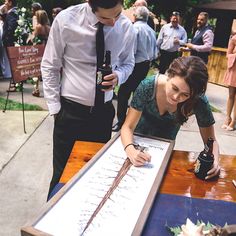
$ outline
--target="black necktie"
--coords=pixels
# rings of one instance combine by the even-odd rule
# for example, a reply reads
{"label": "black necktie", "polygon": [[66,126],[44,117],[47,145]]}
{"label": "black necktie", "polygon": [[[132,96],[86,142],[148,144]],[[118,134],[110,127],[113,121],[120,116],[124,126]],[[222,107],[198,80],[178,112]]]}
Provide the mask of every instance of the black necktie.
{"label": "black necktie", "polygon": [[[103,24],[99,22],[98,25],[98,29],[96,35],[96,44],[97,62],[97,70],[98,72],[98,68],[102,66],[104,59],[104,41]],[[98,85],[99,82],[97,80],[98,80],[98,76],[96,76],[96,88],[95,102],[95,106],[101,106],[103,103],[104,105],[104,93]]]}

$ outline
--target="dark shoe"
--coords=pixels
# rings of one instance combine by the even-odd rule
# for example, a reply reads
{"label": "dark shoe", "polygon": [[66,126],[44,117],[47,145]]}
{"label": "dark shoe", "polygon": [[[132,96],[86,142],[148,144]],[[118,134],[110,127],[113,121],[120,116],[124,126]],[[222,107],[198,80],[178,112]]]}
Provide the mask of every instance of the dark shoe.
{"label": "dark shoe", "polygon": [[36,97],[40,97],[40,93],[38,89],[37,89],[33,91],[32,94],[32,95]]}
{"label": "dark shoe", "polygon": [[16,90],[17,92],[16,87],[11,86],[7,91],[8,92],[16,92]]}
{"label": "dark shoe", "polygon": [[14,82],[10,82],[10,85],[8,90],[6,91],[9,92],[16,92],[17,91],[16,88],[16,84]]}
{"label": "dark shoe", "polygon": [[113,133],[114,132],[118,132],[121,128],[122,124],[121,125],[118,121],[112,128]]}

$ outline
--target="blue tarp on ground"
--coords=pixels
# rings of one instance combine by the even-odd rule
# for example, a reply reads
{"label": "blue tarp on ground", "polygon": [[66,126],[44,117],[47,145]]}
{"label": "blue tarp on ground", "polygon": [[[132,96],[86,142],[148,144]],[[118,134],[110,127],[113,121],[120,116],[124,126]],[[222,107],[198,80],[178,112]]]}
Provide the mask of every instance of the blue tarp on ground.
{"label": "blue tarp on ground", "polygon": [[215,225],[225,226],[225,223],[230,224],[236,224],[236,204],[232,202],[228,202],[219,200],[200,199],[180,196],[168,194],[159,194],[156,198],[144,229],[143,235],[148,236],[167,236],[171,235],[168,231],[165,225],[172,227],[180,226],[185,223],[188,217],[194,224],[197,220],[201,220],[205,223],[209,222]]}
{"label": "blue tarp on ground", "polygon": [[[166,226],[173,227],[180,226],[185,223],[188,217],[194,224],[197,220],[201,220],[205,223],[209,222],[215,225],[225,226],[225,223],[230,224],[236,224],[236,203],[217,200],[202,199],[186,197],[176,195],[168,194],[158,194],[155,200],[152,208],[146,223],[142,236],[169,236],[172,234],[168,231]],[[54,188],[51,197],[65,185],[60,183]]]}

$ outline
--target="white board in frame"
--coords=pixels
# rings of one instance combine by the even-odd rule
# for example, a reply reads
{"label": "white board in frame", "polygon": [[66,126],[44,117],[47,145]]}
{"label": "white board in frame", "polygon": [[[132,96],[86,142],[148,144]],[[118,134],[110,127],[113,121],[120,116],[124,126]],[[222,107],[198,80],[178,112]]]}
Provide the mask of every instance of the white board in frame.
{"label": "white board in frame", "polygon": [[144,136],[137,134],[134,135],[134,141],[147,150],[152,156],[151,162],[142,167],[135,167],[130,164],[123,149],[121,141],[120,134],[118,133],[69,181],[47,204],[37,219],[31,224],[22,228],[21,231],[22,236],[36,235],[47,236],[45,235],[64,236],[77,236],[81,235],[86,236],[100,235],[107,236],[120,236],[141,235],[143,229],[168,164],[174,145],[174,141],[170,140]]}

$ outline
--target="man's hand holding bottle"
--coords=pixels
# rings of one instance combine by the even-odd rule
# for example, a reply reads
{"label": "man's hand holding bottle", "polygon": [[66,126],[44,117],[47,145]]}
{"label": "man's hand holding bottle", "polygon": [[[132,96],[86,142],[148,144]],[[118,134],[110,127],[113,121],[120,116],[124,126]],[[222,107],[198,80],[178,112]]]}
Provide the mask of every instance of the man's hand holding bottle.
{"label": "man's hand holding bottle", "polygon": [[117,74],[112,72],[111,61],[111,51],[107,50],[105,54],[105,59],[104,63],[101,68],[98,68],[98,74],[99,80],[98,78],[99,83],[99,87],[100,85],[102,91],[106,91],[113,90],[113,88],[117,85],[118,81],[118,77]]}
{"label": "man's hand holding bottle", "polygon": [[190,51],[193,47],[193,44],[191,43],[191,39],[188,39],[188,42],[183,46],[178,49],[178,51],[182,52],[186,52]]}
{"label": "man's hand holding bottle", "polygon": [[102,91],[109,91],[114,89],[114,88],[118,83],[118,78],[117,74],[112,72],[112,73],[105,76],[104,76],[101,84],[102,86]]}

